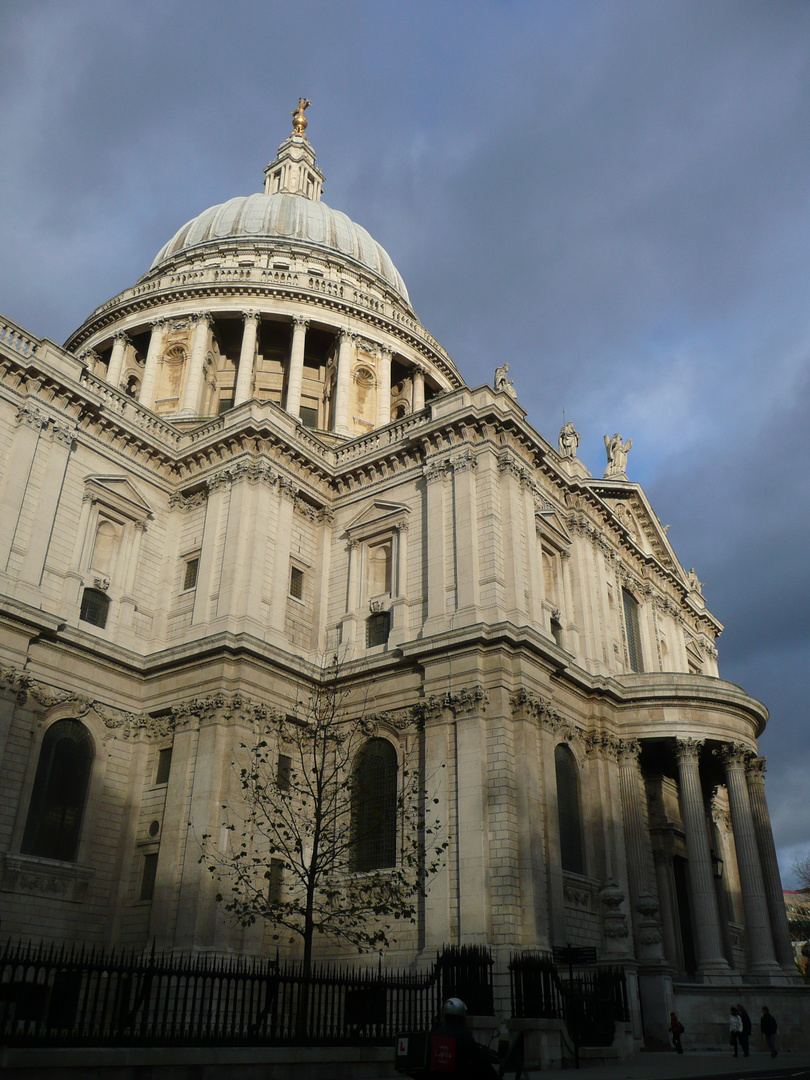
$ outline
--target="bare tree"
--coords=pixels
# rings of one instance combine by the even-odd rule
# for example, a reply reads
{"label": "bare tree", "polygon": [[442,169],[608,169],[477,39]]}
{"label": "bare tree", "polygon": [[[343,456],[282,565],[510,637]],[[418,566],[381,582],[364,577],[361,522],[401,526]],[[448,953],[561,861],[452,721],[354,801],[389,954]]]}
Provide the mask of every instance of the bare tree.
{"label": "bare tree", "polygon": [[376,723],[367,717],[365,708],[353,708],[341,674],[341,664],[336,657],[329,666],[327,681],[313,691],[292,717],[268,721],[251,744],[241,744],[242,762],[235,762],[243,798],[242,808],[223,806],[228,842],[227,851],[218,850],[211,834],[204,835],[201,861],[222,887],[217,897],[229,914],[243,926],[262,920],[273,926],[275,941],[288,934],[303,941],[303,973],[311,972],[314,944],[319,937],[350,945],[362,952],[387,948],[395,924],[416,923],[420,898],[425,896],[428,880],[443,864],[447,841],[441,838],[434,810],[439,803],[426,790],[420,770],[405,754],[398,757],[390,742],[378,737]]}
{"label": "bare tree", "polygon": [[802,859],[797,860],[792,864],[792,869],[798,881],[800,889],[810,889],[810,856],[807,856]]}

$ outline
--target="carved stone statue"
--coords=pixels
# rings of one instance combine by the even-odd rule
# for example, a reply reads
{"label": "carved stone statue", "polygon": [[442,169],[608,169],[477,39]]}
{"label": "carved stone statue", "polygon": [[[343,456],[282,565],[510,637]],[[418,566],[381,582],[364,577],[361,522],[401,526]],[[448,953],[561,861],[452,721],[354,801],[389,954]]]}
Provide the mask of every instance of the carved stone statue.
{"label": "carved stone statue", "polygon": [[509,364],[505,363],[495,369],[494,384],[495,390],[499,392],[505,392],[516,399],[516,394],[513,381],[506,376],[509,370]]}
{"label": "carved stone statue", "polygon": [[303,112],[312,104],[310,100],[300,97],[297,109],[292,111],[294,133],[303,136],[308,123],[306,118]]}
{"label": "carved stone statue", "polygon": [[701,582],[698,578],[695,568],[693,566],[688,573],[687,577],[690,589],[702,595],[702,588],[705,583]]}
{"label": "carved stone statue", "polygon": [[611,439],[605,434],[604,439],[607,456],[607,467],[604,474],[604,478],[626,478],[626,469],[627,455],[632,446],[632,440],[628,439],[624,444],[620,433],[615,433]]}
{"label": "carved stone statue", "polygon": [[574,428],[573,422],[569,421],[560,429],[558,444],[558,450],[561,457],[568,459],[575,458],[580,439],[579,433]]}

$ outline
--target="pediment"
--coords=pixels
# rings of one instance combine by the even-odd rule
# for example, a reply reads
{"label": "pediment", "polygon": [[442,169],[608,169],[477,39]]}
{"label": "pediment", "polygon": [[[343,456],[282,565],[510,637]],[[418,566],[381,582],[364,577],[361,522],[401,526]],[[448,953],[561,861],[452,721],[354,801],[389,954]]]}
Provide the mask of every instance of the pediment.
{"label": "pediment", "polygon": [[116,476],[104,475],[85,477],[85,496],[114,510],[133,520],[147,520],[153,517],[152,509],[136,488],[126,476]]}
{"label": "pediment", "polygon": [[555,549],[560,551],[568,549],[572,542],[570,533],[565,523],[555,508],[550,505],[546,505],[535,511],[535,520],[537,533],[544,543]]}
{"label": "pediment", "polygon": [[407,523],[411,508],[402,504],[380,500],[375,500],[365,506],[361,512],[346,526],[346,533],[350,536],[358,539],[386,530],[398,528]]}
{"label": "pediment", "polygon": [[594,485],[603,503],[610,511],[616,521],[638,548],[646,554],[652,555],[663,565],[676,572],[686,580],[683,570],[667,538],[667,527],[662,525],[641,488],[637,484],[618,483],[604,484]]}

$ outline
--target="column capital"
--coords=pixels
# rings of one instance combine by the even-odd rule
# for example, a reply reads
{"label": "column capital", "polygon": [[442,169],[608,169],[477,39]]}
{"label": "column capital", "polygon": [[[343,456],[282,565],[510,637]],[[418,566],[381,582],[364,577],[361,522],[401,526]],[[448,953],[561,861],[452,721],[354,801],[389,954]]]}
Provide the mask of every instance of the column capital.
{"label": "column capital", "polygon": [[302,327],[306,329],[310,324],[310,319],[307,317],[299,315],[292,316],[292,321],[294,325]]}
{"label": "column capital", "polygon": [[258,322],[260,315],[258,311],[251,309],[246,309],[241,312],[242,317],[245,322],[251,321]]}
{"label": "column capital", "polygon": [[620,766],[626,766],[637,767],[639,763],[639,759],[641,747],[640,742],[634,739],[629,741],[619,740],[617,754],[617,759]]}
{"label": "column capital", "polygon": [[693,762],[697,764],[699,760],[699,756],[706,740],[689,738],[676,738],[675,742],[676,750],[676,758],[679,763]]}
{"label": "column capital", "polygon": [[213,313],[208,312],[197,312],[190,317],[196,324],[204,323],[209,326],[213,325],[214,319]]}
{"label": "column capital", "polygon": [[426,368],[422,365],[418,363],[413,363],[411,367],[414,374],[419,376],[424,377],[426,373]]}
{"label": "column capital", "polygon": [[163,329],[168,323],[168,319],[164,316],[158,316],[149,320],[149,326],[153,331]]}
{"label": "column capital", "polygon": [[357,341],[359,335],[355,331],[347,329],[341,329],[339,332],[339,337],[342,343],[347,340],[351,345]]}
{"label": "column capital", "polygon": [[131,340],[129,336],[125,330],[119,329],[114,332],[112,336],[114,341],[121,341],[125,344],[130,344]]}
{"label": "column capital", "polygon": [[751,755],[751,751],[746,747],[738,743],[725,743],[720,749],[714,750],[714,756],[718,757],[723,762],[727,769],[736,768],[734,769],[744,770]]}
{"label": "column capital", "polygon": [[764,785],[766,769],[766,759],[763,757],[750,756],[746,763],[746,773],[749,784],[753,784]]}

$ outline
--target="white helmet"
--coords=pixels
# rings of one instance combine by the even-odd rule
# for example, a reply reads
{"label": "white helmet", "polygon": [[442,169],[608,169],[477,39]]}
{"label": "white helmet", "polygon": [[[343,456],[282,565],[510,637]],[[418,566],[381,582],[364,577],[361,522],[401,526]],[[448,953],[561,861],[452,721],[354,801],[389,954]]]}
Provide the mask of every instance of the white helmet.
{"label": "white helmet", "polygon": [[468,1012],[465,1003],[459,998],[453,997],[448,999],[444,1004],[442,1010],[443,1016],[454,1016],[464,1018]]}

